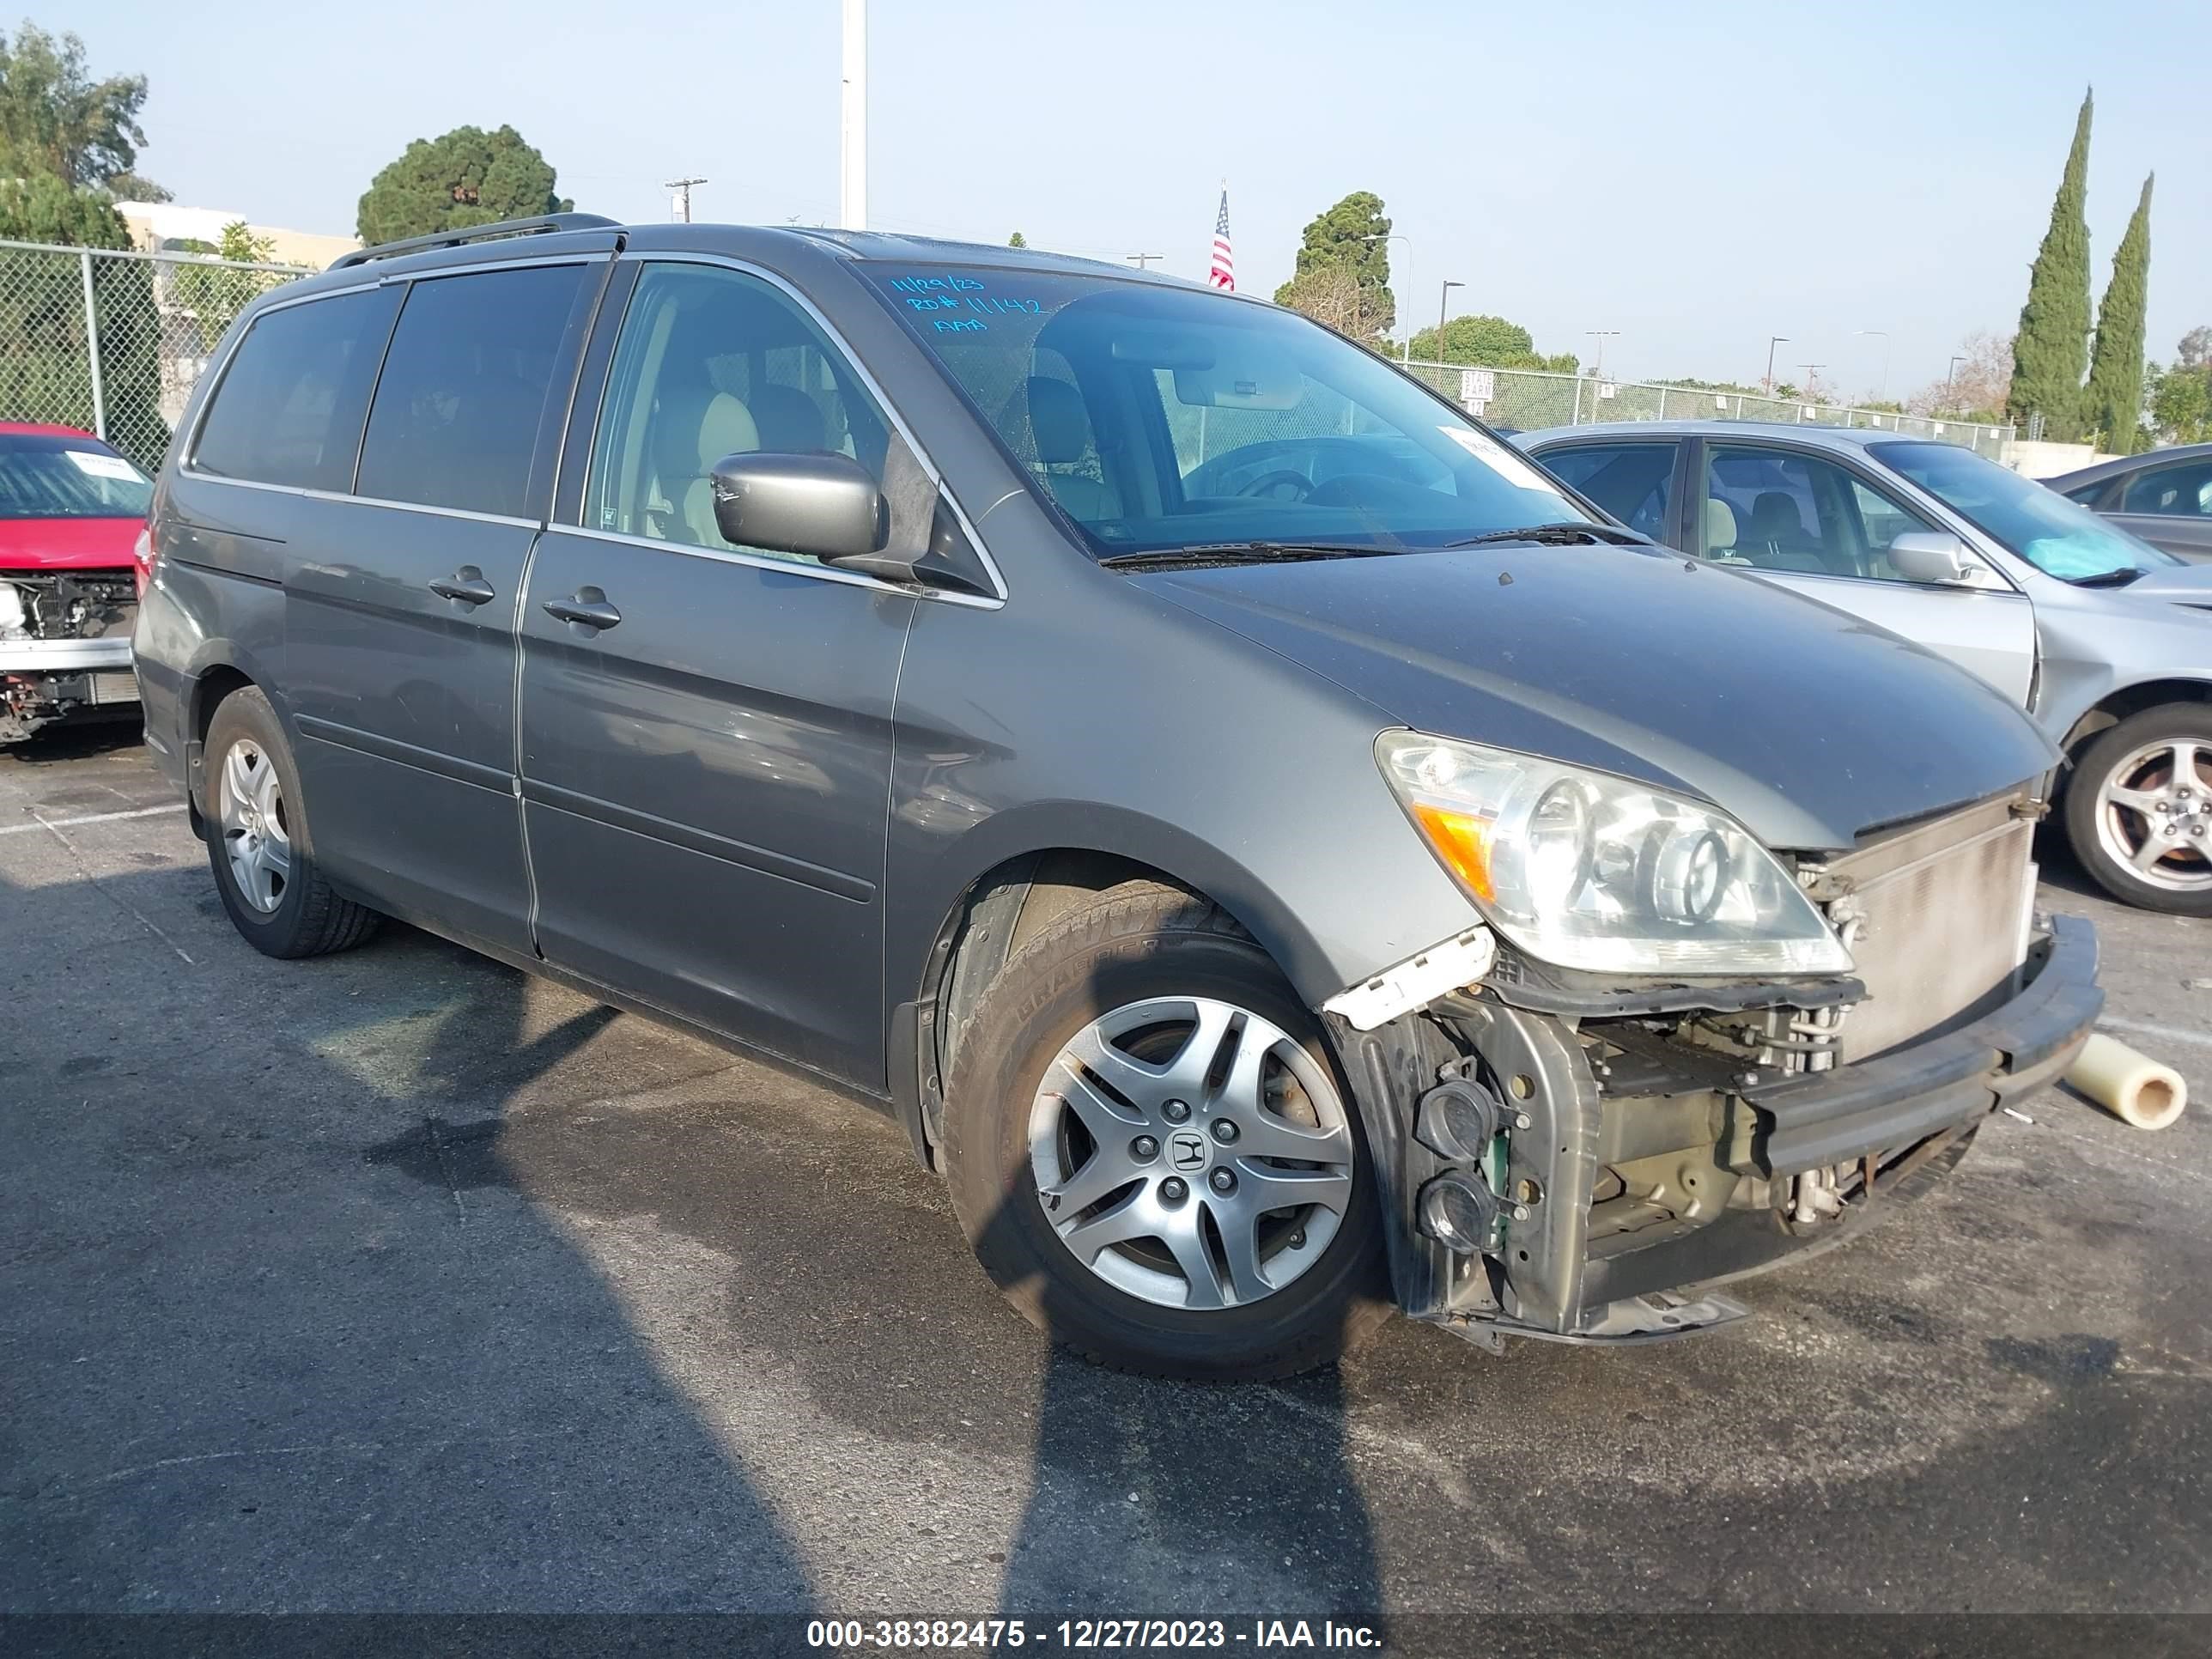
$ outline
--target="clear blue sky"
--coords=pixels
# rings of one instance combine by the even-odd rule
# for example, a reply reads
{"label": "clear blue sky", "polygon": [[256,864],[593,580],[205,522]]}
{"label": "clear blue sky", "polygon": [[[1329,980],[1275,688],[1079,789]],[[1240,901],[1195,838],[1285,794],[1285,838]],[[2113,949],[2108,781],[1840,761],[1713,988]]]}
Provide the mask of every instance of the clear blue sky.
{"label": "clear blue sky", "polygon": [[[1018,227],[1036,245],[1107,256],[1161,251],[1168,270],[1202,274],[1221,179],[1227,177],[1241,285],[1269,293],[1287,274],[1303,222],[1348,190],[1376,191],[1411,244],[1391,245],[1401,313],[1432,321],[1443,277],[1464,281],[1453,308],[1499,313],[1530,327],[1540,349],[1591,353],[1586,330],[1617,329],[1607,367],[1625,374],[1756,378],[1770,333],[1791,336],[1783,363],[1820,362],[1847,392],[1872,392],[1888,330],[1893,394],[1937,379],[1965,333],[2013,328],[2084,83],[2098,92],[2089,209],[2098,293],[2144,173],[2157,169],[2148,350],[2164,358],[2185,329],[2212,320],[2212,139],[2201,70],[2212,58],[2212,6],[2197,0],[2100,8],[2039,0],[1992,3],[1472,3],[1401,0],[1121,0],[1111,5],[872,0],[872,208],[878,226],[1000,242]],[[661,6],[549,0],[202,7],[76,0],[38,21],[83,35],[98,70],[143,70],[152,78],[143,167],[188,204],[234,209],[261,222],[347,233],[368,177],[412,139],[463,124],[514,124],[546,154],[580,207],[639,220],[669,216],[664,179],[703,173],[695,216],[740,222],[834,221],[836,209],[837,0]]]}

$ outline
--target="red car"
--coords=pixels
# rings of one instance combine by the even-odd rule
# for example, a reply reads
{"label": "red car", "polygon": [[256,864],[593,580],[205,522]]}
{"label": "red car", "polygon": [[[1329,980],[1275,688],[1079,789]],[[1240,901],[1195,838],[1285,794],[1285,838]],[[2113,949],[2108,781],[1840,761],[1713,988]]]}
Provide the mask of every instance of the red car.
{"label": "red car", "polygon": [[145,574],[143,533],[153,485],[134,464],[92,434],[64,426],[0,422],[0,744],[19,742],[54,721],[137,716],[138,696],[130,643]]}

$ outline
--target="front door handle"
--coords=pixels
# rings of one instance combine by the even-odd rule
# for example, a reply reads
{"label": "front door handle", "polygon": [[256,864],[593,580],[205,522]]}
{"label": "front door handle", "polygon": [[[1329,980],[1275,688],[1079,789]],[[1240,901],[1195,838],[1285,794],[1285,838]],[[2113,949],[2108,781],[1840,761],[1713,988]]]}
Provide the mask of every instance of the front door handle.
{"label": "front door handle", "polygon": [[597,629],[608,629],[618,624],[622,615],[597,586],[584,586],[572,598],[546,600],[542,607],[546,613],[558,620]]}
{"label": "front door handle", "polygon": [[475,606],[488,603],[495,597],[495,590],[483,578],[479,568],[472,565],[464,565],[450,577],[428,583],[431,591],[444,598]]}

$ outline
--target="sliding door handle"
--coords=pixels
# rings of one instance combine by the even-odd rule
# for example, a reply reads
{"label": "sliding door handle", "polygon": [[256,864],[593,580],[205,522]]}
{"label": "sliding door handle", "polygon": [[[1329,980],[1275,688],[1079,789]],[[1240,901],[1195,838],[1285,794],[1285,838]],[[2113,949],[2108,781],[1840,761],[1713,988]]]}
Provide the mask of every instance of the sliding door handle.
{"label": "sliding door handle", "polygon": [[611,629],[621,622],[621,614],[597,586],[585,586],[569,598],[546,600],[542,607],[546,613],[561,621],[596,629]]}
{"label": "sliding door handle", "polygon": [[474,606],[489,603],[495,596],[495,589],[483,578],[481,570],[472,565],[464,565],[450,577],[428,583],[431,591],[444,598]]}

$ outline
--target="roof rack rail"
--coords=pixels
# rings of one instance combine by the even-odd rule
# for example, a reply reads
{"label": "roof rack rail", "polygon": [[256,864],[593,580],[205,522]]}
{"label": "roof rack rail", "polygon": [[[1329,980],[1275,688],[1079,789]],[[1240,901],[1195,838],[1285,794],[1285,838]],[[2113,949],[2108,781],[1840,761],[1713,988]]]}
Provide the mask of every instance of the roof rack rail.
{"label": "roof rack rail", "polygon": [[618,228],[621,222],[600,215],[580,212],[567,212],[489,223],[372,246],[342,255],[328,269],[337,270],[427,250],[464,246],[476,241],[558,232]]}

